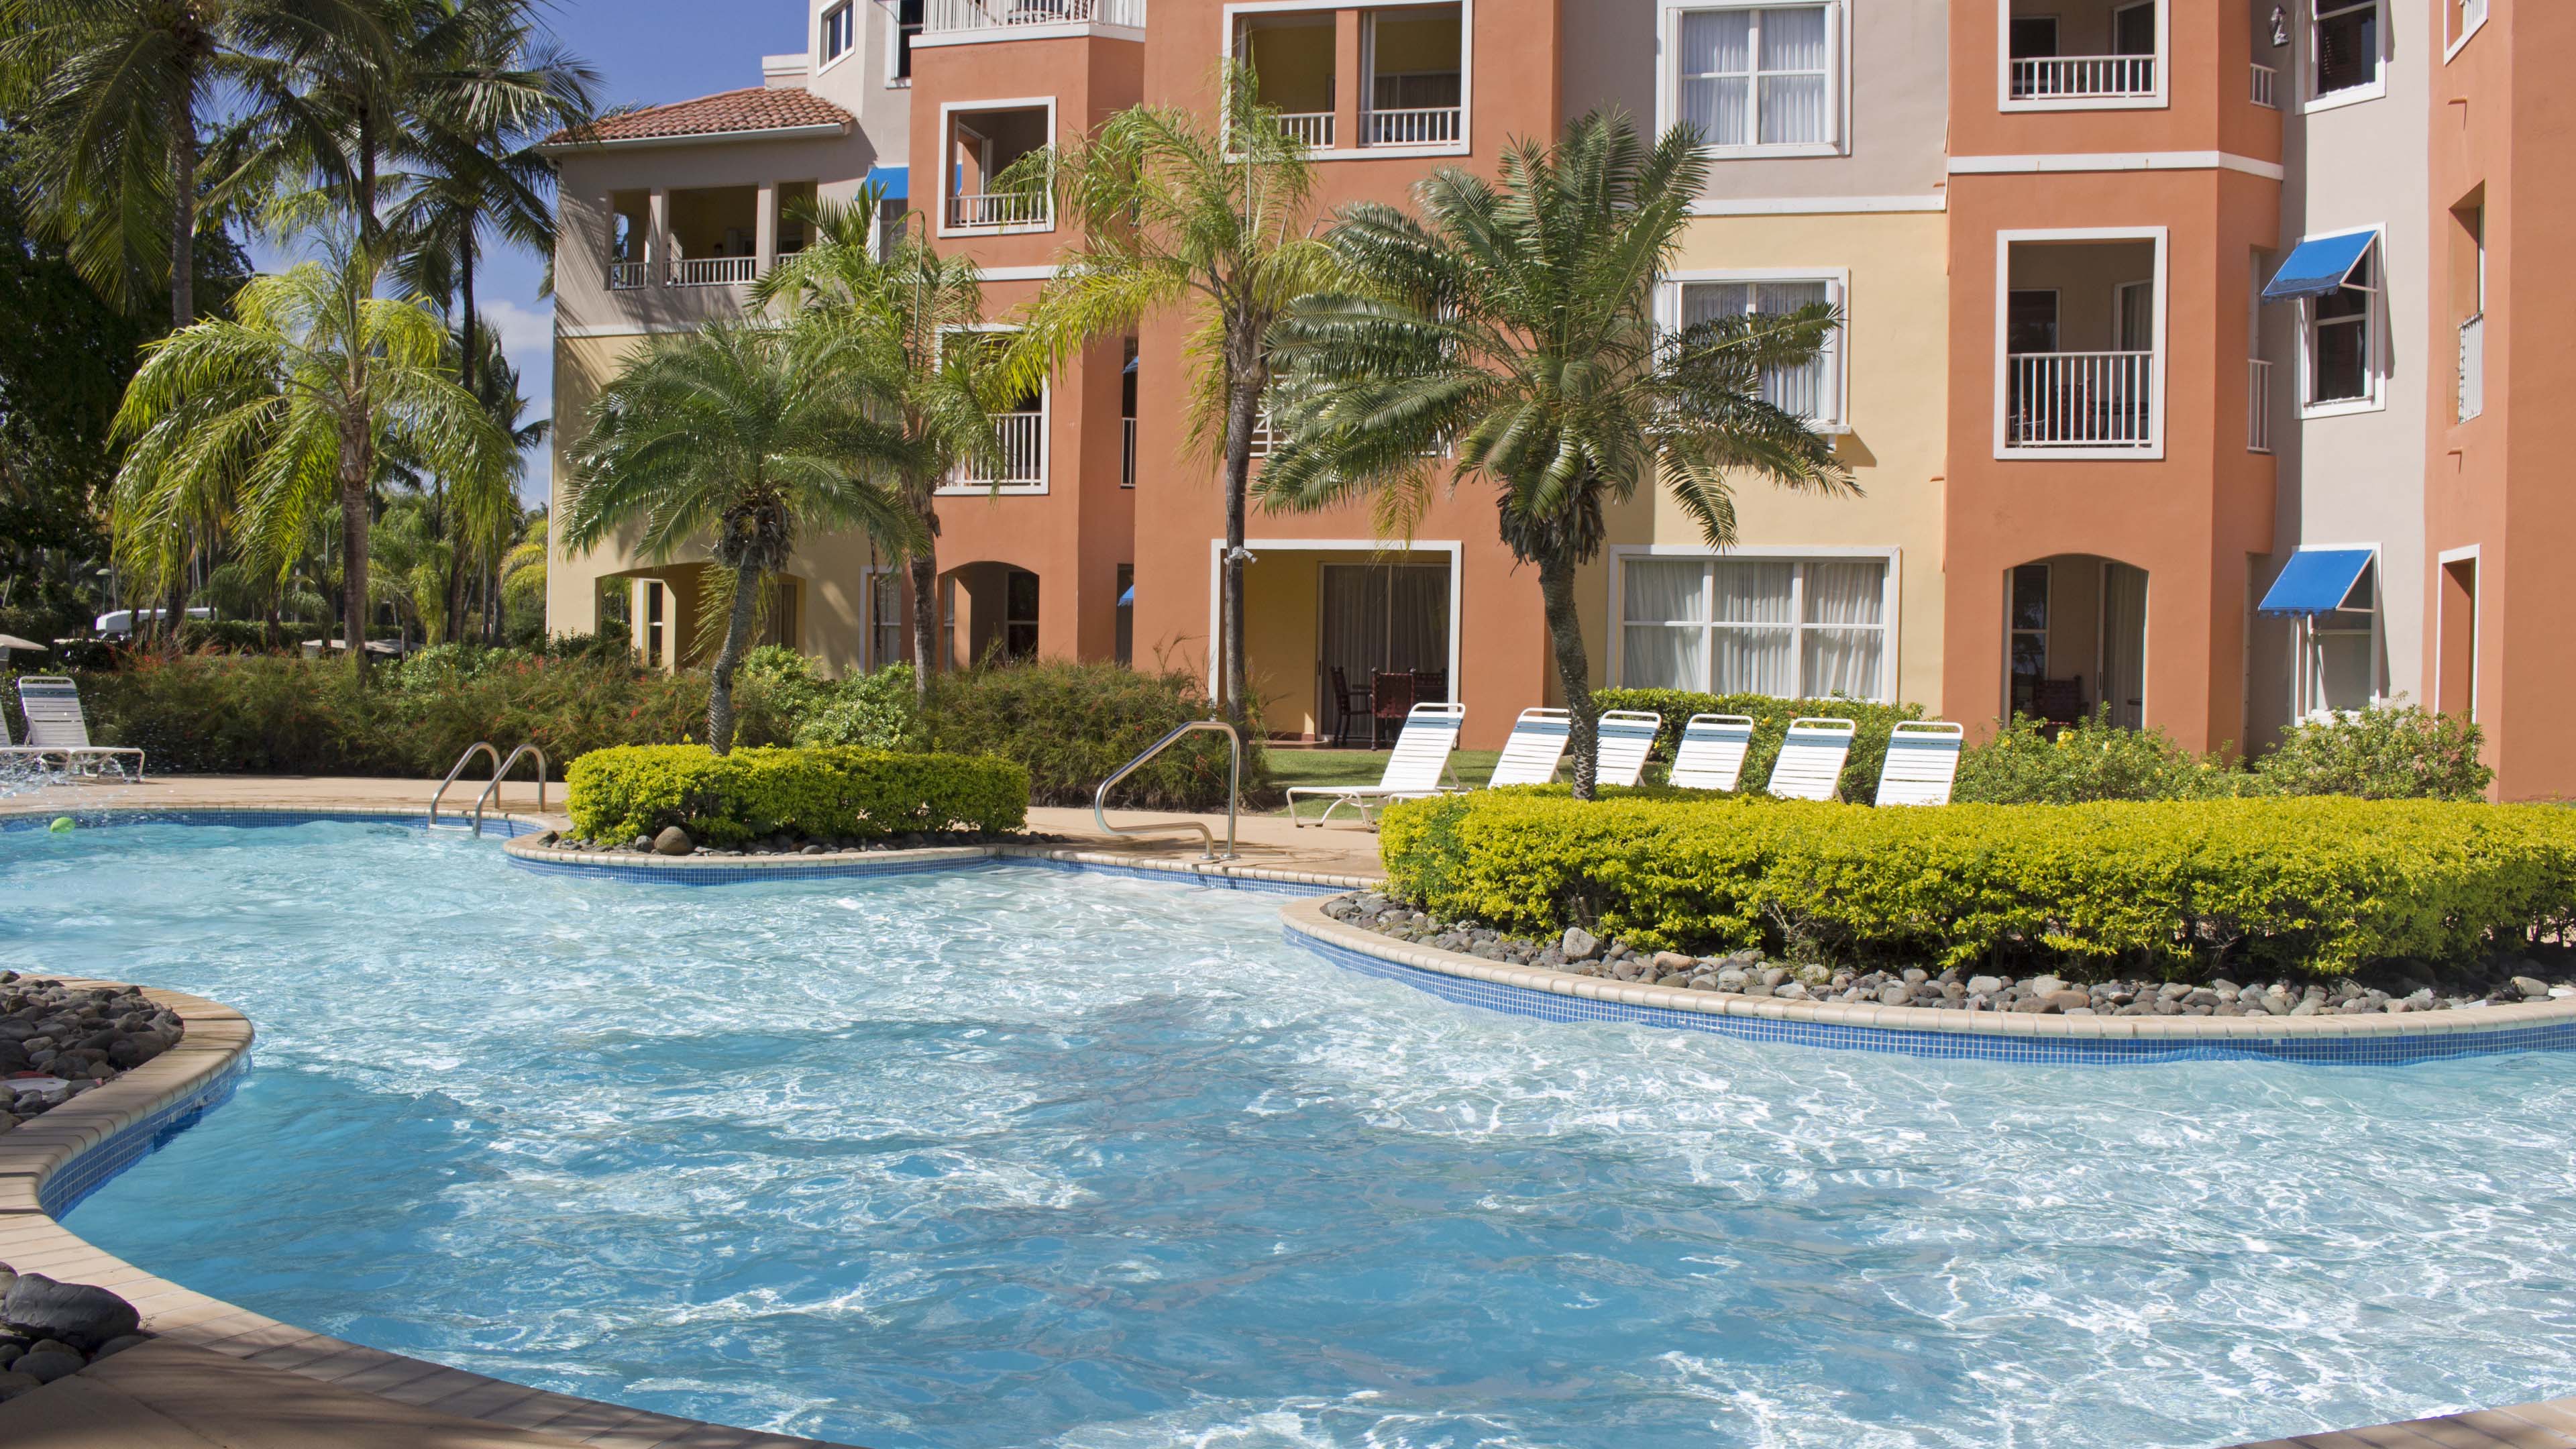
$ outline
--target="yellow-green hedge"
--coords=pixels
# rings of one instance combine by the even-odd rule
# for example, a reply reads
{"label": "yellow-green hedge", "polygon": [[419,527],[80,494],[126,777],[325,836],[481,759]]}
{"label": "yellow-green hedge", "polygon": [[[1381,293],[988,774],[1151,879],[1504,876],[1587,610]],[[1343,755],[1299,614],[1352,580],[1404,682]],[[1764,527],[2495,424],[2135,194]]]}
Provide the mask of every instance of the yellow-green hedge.
{"label": "yellow-green hedge", "polygon": [[2339,973],[2385,958],[2465,959],[2495,936],[2519,943],[2527,930],[2564,928],[2576,912],[2576,812],[2557,807],[2320,798],[1892,808],[1628,791],[1584,804],[1557,790],[1487,791],[1389,806],[1381,840],[1392,888],[1436,916],[1538,934],[1580,923],[1645,947],[1699,950],[1754,947],[1841,959],[1898,958],[1946,965],[2043,963],[2090,972],[2231,967]]}
{"label": "yellow-green hedge", "polygon": [[698,844],[728,846],[780,833],[795,837],[867,839],[923,832],[1019,830],[1025,823],[1030,781],[1025,768],[1002,759],[833,747],[740,749],[721,757],[698,745],[610,747],[585,754],[568,771],[569,814],[578,837],[615,842],[681,825]]}

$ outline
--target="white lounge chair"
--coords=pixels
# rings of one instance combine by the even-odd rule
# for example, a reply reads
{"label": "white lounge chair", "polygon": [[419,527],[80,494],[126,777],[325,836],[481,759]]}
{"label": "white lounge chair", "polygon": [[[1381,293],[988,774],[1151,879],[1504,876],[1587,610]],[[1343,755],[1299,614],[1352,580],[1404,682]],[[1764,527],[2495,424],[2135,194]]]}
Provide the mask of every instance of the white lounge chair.
{"label": "white lounge chair", "polygon": [[70,773],[81,774],[83,763],[107,762],[125,777],[121,756],[134,757],[133,779],[143,778],[145,751],[132,747],[104,747],[91,744],[75,681],[69,677],[29,675],[18,679],[20,704],[27,723],[28,742],[16,752],[62,756]]}
{"label": "white lounge chair", "polygon": [[1687,721],[1677,746],[1668,783],[1680,788],[1731,791],[1737,789],[1756,722],[1749,716],[1699,713]]}
{"label": "white lounge chair", "polygon": [[1948,722],[1905,721],[1893,726],[1876,794],[1877,805],[1948,805],[1964,743],[1963,726]]}
{"label": "white lounge chair", "polygon": [[[1292,826],[1324,825],[1335,810],[1346,804],[1356,809],[1364,822],[1369,821],[1371,804],[1436,795],[1455,785],[1444,786],[1465,709],[1457,703],[1422,703],[1412,707],[1378,786],[1296,786],[1286,790]],[[1299,819],[1295,811],[1300,796],[1324,796],[1329,802],[1323,814],[1310,823]]]}
{"label": "white lounge chair", "polygon": [[1601,785],[1629,787],[1638,786],[1662,720],[1657,713],[1632,710],[1613,710],[1604,712],[1599,718],[1596,781]]}
{"label": "white lounge chair", "polygon": [[1819,800],[1833,800],[1856,732],[1856,723],[1848,718],[1809,717],[1792,720],[1765,790],[1776,798]]}
{"label": "white lounge chair", "polygon": [[1553,782],[1570,739],[1570,714],[1565,709],[1534,707],[1521,712],[1488,781],[1488,788],[1516,785],[1541,785]]}

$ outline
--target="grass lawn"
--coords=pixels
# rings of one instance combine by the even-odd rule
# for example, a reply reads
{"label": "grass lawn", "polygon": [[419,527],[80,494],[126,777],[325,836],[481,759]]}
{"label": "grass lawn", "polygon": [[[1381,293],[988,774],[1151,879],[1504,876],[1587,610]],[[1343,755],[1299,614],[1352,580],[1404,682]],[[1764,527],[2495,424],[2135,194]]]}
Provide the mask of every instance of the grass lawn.
{"label": "grass lawn", "polygon": [[[1267,753],[1272,776],[1277,786],[1374,785],[1382,778],[1391,751],[1348,749],[1273,749]],[[1481,787],[1490,777],[1500,751],[1457,750],[1450,756],[1456,784]],[[1323,801],[1301,802],[1301,812],[1309,819],[1323,809]]]}

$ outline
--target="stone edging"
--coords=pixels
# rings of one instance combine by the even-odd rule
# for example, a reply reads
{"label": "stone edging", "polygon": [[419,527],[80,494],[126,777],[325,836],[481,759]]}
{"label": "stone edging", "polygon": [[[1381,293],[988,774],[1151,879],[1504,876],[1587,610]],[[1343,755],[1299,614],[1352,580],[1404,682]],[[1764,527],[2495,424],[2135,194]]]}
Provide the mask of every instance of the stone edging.
{"label": "stone edging", "polygon": [[1370,888],[1382,883],[1373,878],[1123,854],[1044,845],[967,845],[891,851],[853,851],[763,856],[663,856],[560,850],[517,837],[504,841],[504,852],[521,865],[552,872],[595,872],[662,883],[698,885],[737,883],[744,880],[904,873],[971,866],[998,860],[1026,860],[1142,874],[1188,876],[1206,883],[1250,884],[1308,890],[1344,891]]}
{"label": "stone edging", "polygon": [[1336,962],[1491,1009],[1558,1020],[1624,1021],[1802,1044],[1928,1056],[2068,1062],[2141,1062],[2206,1057],[2253,1056],[2314,1063],[2383,1065],[2521,1050],[2576,1050],[2576,998],[2392,1017],[2099,1017],[1954,1011],[1864,1003],[1802,1002],[1662,988],[1489,961],[1466,954],[1403,942],[1334,921],[1311,899],[1281,908],[1287,938]]}

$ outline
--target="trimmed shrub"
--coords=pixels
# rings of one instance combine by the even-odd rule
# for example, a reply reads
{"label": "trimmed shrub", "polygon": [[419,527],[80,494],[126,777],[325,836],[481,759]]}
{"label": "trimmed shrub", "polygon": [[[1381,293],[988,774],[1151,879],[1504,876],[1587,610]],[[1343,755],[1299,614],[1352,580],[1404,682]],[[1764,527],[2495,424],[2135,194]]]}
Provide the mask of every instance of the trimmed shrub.
{"label": "trimmed shrub", "polygon": [[1027,771],[1005,760],[853,749],[740,749],[719,758],[701,745],[613,747],[584,754],[569,772],[568,812],[579,837],[616,843],[678,825],[700,844],[732,846],[783,832],[791,837],[876,839],[898,834],[1019,831],[1025,824],[1029,793]]}
{"label": "trimmed shrub", "polygon": [[[987,754],[1018,762],[1028,768],[1034,804],[1088,806],[1098,785],[1176,725],[1208,716],[1207,700],[1194,679],[1181,672],[1150,674],[1122,665],[1050,660],[983,667],[935,679],[927,722],[930,747],[954,753]],[[1185,739],[1121,785],[1112,800],[1119,807],[1164,810],[1219,810],[1225,806],[1229,752],[1221,736],[1204,732]],[[1257,725],[1245,738],[1242,785],[1247,805],[1275,798]]]}
{"label": "trimmed shrub", "polygon": [[1390,805],[1382,821],[1382,848],[1392,888],[1436,917],[1543,935],[1576,923],[1645,947],[1705,952],[1754,946],[1795,959],[2060,970],[2073,977],[2227,969],[2340,973],[2383,959],[2467,960],[2487,945],[2576,925],[2576,814],[2552,807],[2335,799],[2118,802],[2071,806],[1960,805],[1895,810],[1639,790],[1584,804],[1553,788],[1486,792]]}
{"label": "trimmed shrub", "polygon": [[2019,715],[1990,741],[1963,751],[1953,792],[1953,801],[2004,804],[2073,804],[2104,801],[2217,799],[2252,793],[2252,783],[2245,773],[2231,769],[2222,757],[2194,755],[2159,728],[2142,731],[2112,726],[2105,715],[2059,729],[2052,741],[2043,722]]}
{"label": "trimmed shrub", "polygon": [[1663,718],[1652,758],[1669,764],[1683,725],[1696,713],[1745,715],[1756,720],[1739,787],[1755,794],[1768,779],[1791,721],[1803,717],[1851,718],[1858,728],[1839,785],[1842,800],[1873,803],[1888,739],[1895,723],[1924,718],[1920,704],[1890,705],[1839,698],[1788,700],[1753,694],[1714,695],[1687,691],[1651,689],[1609,689],[1594,692],[1595,708],[1652,711]]}
{"label": "trimmed shrub", "polygon": [[2494,775],[2479,759],[2483,734],[2474,723],[2411,706],[2374,708],[2329,720],[2285,727],[2279,742],[2253,767],[2256,786],[2269,793],[2298,796],[2337,794],[2372,799],[2481,800]]}
{"label": "trimmed shrub", "polygon": [[878,749],[921,749],[927,734],[919,711],[914,671],[908,664],[896,664],[847,679],[833,696],[805,719],[795,735],[799,746],[849,746]]}

